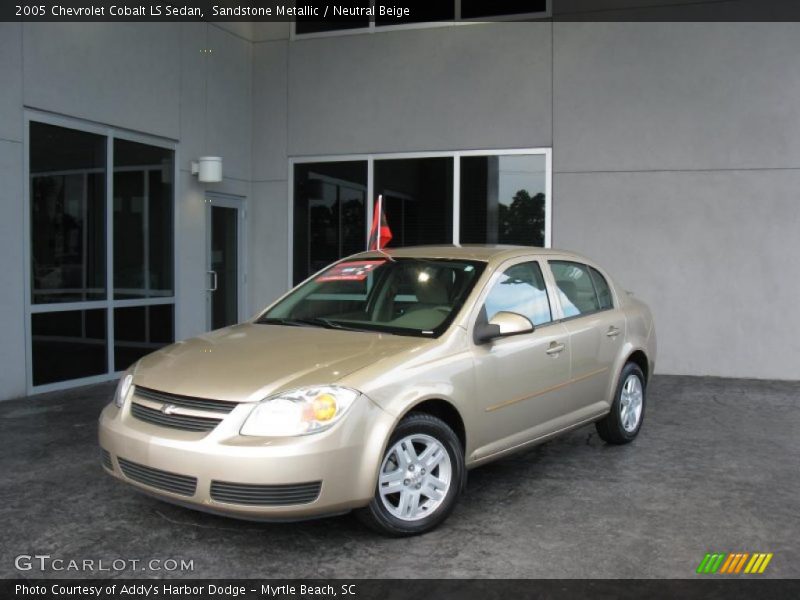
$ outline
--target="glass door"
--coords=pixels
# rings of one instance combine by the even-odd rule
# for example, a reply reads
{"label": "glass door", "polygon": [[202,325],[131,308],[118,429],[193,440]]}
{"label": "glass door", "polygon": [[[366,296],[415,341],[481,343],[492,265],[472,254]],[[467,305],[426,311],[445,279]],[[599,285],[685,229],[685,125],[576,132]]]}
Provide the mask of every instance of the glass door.
{"label": "glass door", "polygon": [[243,296],[242,241],[243,203],[242,198],[213,196],[208,196],[207,200],[208,214],[207,218],[208,244],[208,281],[207,296],[209,329],[214,330],[238,323],[242,317],[241,304]]}

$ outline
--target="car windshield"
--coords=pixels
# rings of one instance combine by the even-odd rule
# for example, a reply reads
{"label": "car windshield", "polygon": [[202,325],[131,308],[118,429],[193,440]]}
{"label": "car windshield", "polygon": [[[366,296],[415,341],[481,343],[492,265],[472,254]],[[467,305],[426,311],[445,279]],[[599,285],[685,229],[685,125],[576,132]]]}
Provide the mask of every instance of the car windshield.
{"label": "car windshield", "polygon": [[364,260],[348,260],[336,264],[318,274],[295,290],[258,318],[257,323],[299,326],[310,326],[363,331],[374,331],[405,335],[436,337],[445,331],[457,314],[484,268],[486,264],[478,261],[386,257]]}

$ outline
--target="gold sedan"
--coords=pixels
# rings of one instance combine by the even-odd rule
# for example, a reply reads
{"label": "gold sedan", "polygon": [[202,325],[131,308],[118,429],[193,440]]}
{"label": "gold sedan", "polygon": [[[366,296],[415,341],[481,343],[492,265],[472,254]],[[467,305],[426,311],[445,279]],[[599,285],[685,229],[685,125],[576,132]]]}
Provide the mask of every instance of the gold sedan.
{"label": "gold sedan", "polygon": [[581,256],[561,251],[519,247],[443,246],[383,250],[350,256],[311,277],[249,321],[171,345],[140,360],[122,376],[113,402],[101,412],[99,438],[106,471],[142,491],[188,507],[241,518],[265,520],[296,519],[353,511],[375,530],[394,535],[419,534],[434,528],[448,516],[465,486],[467,470],[594,421],[605,442],[624,445],[640,432],[646,406],[646,389],[656,356],[656,336],[648,306],[621,289],[602,268]]}

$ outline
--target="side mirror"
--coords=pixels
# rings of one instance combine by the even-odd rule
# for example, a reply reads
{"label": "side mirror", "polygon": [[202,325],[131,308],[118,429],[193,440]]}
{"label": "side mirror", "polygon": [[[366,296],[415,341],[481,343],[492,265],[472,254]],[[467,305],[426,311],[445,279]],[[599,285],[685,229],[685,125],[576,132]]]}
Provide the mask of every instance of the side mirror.
{"label": "side mirror", "polygon": [[474,340],[476,344],[482,344],[498,338],[529,333],[534,332],[534,326],[530,320],[524,316],[517,313],[505,311],[500,311],[493,316],[488,322],[482,319],[476,324],[474,332]]}

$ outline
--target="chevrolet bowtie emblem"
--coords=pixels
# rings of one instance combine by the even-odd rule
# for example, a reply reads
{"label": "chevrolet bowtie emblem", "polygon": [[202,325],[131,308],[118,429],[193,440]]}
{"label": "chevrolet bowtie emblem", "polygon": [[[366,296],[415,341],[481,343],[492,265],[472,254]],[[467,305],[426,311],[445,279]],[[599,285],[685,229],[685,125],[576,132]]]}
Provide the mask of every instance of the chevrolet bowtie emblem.
{"label": "chevrolet bowtie emblem", "polygon": [[174,413],[177,408],[177,406],[173,404],[165,404],[160,409],[162,413],[166,415],[170,415]]}

